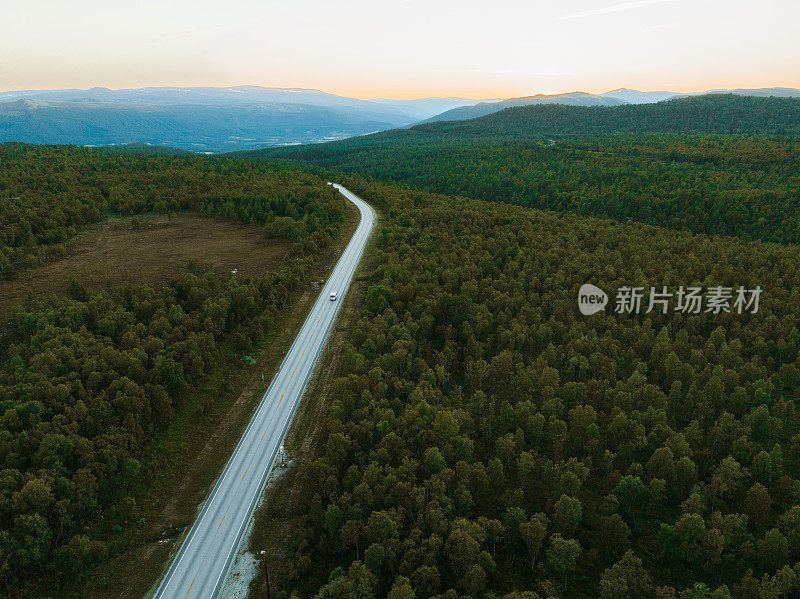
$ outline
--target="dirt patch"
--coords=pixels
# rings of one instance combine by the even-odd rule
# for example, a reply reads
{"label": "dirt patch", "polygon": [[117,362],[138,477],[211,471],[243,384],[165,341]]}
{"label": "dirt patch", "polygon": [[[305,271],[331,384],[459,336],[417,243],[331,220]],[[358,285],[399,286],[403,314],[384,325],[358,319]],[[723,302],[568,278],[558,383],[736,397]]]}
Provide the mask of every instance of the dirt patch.
{"label": "dirt patch", "polygon": [[74,276],[90,290],[127,283],[148,282],[157,287],[166,285],[175,274],[186,270],[191,262],[201,269],[221,273],[236,269],[243,275],[257,275],[275,269],[291,247],[291,242],[283,240],[269,240],[264,237],[261,227],[207,218],[194,214],[179,214],[171,216],[142,216],[108,220],[80,235],[69,244],[66,256],[30,270],[14,280],[0,282],[0,315],[6,315],[30,293],[41,295],[66,293],[70,279]]}

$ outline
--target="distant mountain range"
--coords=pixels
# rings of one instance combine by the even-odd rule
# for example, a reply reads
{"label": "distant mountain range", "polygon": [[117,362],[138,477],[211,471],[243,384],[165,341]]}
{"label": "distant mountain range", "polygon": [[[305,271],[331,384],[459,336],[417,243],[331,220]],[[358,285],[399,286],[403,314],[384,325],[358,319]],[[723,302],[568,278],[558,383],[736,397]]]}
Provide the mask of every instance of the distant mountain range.
{"label": "distant mountain range", "polygon": [[[397,123],[414,121],[416,117],[403,111],[399,107],[379,101],[368,101],[331,94],[318,90],[286,88],[267,88],[255,86],[239,86],[226,88],[206,87],[183,88],[173,87],[151,87],[115,90],[99,87],[86,90],[74,89],[5,92],[0,92],[0,102],[21,99],[55,102],[82,102],[91,101],[109,103],[156,106],[249,106],[267,104],[281,104],[310,106],[341,110],[357,111],[364,119]],[[469,99],[454,103],[450,100],[442,100],[442,104],[423,112],[427,118],[455,106],[469,104]],[[412,112],[416,112],[415,103],[426,104],[439,99],[409,100]]]}
{"label": "distant mountain range", "polygon": [[407,123],[409,119],[389,114],[300,104],[270,103],[247,105],[180,104],[151,105],[90,100],[57,102],[26,99],[0,103],[0,141],[21,141],[30,143],[94,145],[99,146],[134,143],[169,146],[201,152],[222,152],[230,150],[335,140],[393,128]]}
{"label": "distant mountain range", "polygon": [[483,116],[513,107],[548,104],[554,104],[574,106],[616,106],[628,104],[649,104],[686,96],[729,93],[739,95],[765,97],[800,97],[800,90],[787,88],[772,88],[770,89],[753,89],[713,90],[688,94],[663,91],[647,92],[625,89],[620,89],[597,95],[579,92],[551,95],[537,95],[510,99],[497,102],[483,102],[468,106],[458,107],[426,119],[425,122],[466,120]]}
{"label": "distant mountain range", "polygon": [[429,98],[418,100],[380,100],[370,101],[334,95],[317,90],[242,86],[226,88],[186,88],[160,87],[114,90],[103,88],[0,92],[0,141],[18,141],[36,143],[93,145],[101,146],[132,143],[171,146],[188,150],[214,152],[334,140],[409,125],[454,107],[475,104],[477,100],[449,98]]}
{"label": "distant mountain range", "polygon": [[480,117],[512,107],[546,104],[558,104],[576,106],[614,106],[627,104],[627,101],[604,95],[595,95],[582,92],[574,92],[565,94],[549,95],[537,94],[537,95],[490,102],[483,102],[470,106],[457,107],[427,119],[422,122],[429,122],[455,120],[465,120]]}
{"label": "distant mountain range", "polygon": [[[223,88],[207,87],[151,87],[116,90],[104,88],[0,92],[0,141],[103,146],[130,144],[166,146],[199,152],[221,152],[336,140],[426,122],[473,119],[511,107],[545,104],[610,107],[631,104],[649,104],[684,95],[671,92],[645,92],[623,89],[596,95],[580,92],[485,101],[456,98],[426,98],[415,100],[363,100],[330,94],[320,90],[240,86]],[[775,88],[750,90],[712,90],[752,96],[800,97],[800,89]]]}
{"label": "distant mountain range", "polygon": [[425,99],[409,100],[375,99],[370,101],[372,102],[387,106],[392,106],[406,114],[414,117],[415,122],[421,121],[455,108],[475,105],[479,103],[484,103],[487,101],[474,100],[470,100],[459,98],[423,98]]}

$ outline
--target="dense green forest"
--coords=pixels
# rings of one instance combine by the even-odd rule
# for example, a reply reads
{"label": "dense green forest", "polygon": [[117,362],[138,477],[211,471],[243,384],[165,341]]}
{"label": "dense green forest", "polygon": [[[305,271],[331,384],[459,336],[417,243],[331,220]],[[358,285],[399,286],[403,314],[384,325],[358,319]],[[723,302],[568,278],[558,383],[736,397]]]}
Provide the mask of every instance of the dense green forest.
{"label": "dense green forest", "polygon": [[[797,403],[800,380],[800,280],[797,248],[675,231],[444,196],[350,179],[343,182],[383,212],[374,253],[367,258],[365,299],[347,340],[349,348],[333,387],[316,458],[302,464],[293,483],[299,499],[291,515],[297,519],[277,575],[282,597],[354,598],[527,599],[568,596],[614,598],[775,598],[800,591],[800,440]],[[765,291],[757,314],[578,314],[578,287],[588,280],[607,290],[632,285],[762,286]]]}
{"label": "dense green forest", "polygon": [[[797,99],[708,96],[637,106],[603,107],[539,106],[510,109],[474,120],[428,124],[334,143],[273,150],[248,155],[300,160],[330,170],[395,182],[440,193],[638,222],[709,234],[737,235],[747,239],[800,243],[800,103]],[[771,135],[789,131],[791,136]]]}
{"label": "dense green forest", "polygon": [[[681,120],[669,110],[691,113],[695,124],[706,117],[704,101],[721,113],[706,128],[619,130],[615,136],[515,133],[528,109],[505,111],[490,118],[513,118],[503,136],[483,134],[477,119],[468,134],[449,122],[338,143],[267,153],[328,169],[401,183],[393,185],[350,175],[340,181],[382,211],[373,249],[365,258],[365,296],[346,339],[346,351],[317,431],[315,454],[296,469],[289,532],[274,579],[278,596],[329,599],[545,599],[551,597],[769,599],[800,593],[800,270],[798,262],[798,140],[762,123],[789,123],[794,104],[746,104],[716,96],[657,107],[664,123]],[[268,235],[296,241],[282,271],[254,279],[187,271],[162,290],[140,284],[90,294],[76,280],[67,298],[29,298],[0,333],[0,593],[43,578],[59,591],[78,588],[93,566],[119,551],[119,531],[136,521],[132,489],[147,477],[138,458],[151,435],[166,425],[176,407],[234,347],[240,356],[274,328],[275,314],[343,222],[344,203],[319,177],[239,157],[151,156],[93,150],[0,145],[0,263],[7,278],[59,254],[84,226],[115,214],[185,210],[262,225]],[[757,313],[579,314],[577,289],[587,281],[609,291],[625,286],[761,287],[764,291]],[[753,127],[736,116],[736,106],[749,106]]]}
{"label": "dense green forest", "polygon": [[133,491],[142,487],[152,473],[143,472],[140,459],[151,438],[169,423],[177,406],[225,361],[237,361],[276,328],[276,315],[318,259],[319,253],[343,229],[345,201],[321,179],[304,173],[281,171],[242,161],[196,157],[141,156],[81,149],[4,145],[0,147],[0,250],[4,276],[13,276],[63,250],[63,243],[87,224],[118,214],[185,210],[263,225],[265,235],[295,240],[280,271],[251,278],[230,274],[220,276],[194,269],[177,274],[166,288],[131,284],[90,294],[77,279],[70,286],[69,297],[29,298],[0,329],[0,596],[46,581],[53,590],[78,589],[95,565],[122,550],[121,530],[135,523],[137,510]]}

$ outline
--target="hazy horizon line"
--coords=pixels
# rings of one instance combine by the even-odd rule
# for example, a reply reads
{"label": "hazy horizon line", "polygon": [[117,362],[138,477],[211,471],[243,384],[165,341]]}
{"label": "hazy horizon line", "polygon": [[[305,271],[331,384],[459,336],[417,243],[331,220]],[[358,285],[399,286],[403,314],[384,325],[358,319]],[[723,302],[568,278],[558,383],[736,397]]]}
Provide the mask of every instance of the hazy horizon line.
{"label": "hazy horizon line", "polygon": [[87,91],[97,90],[120,91],[132,91],[150,89],[215,89],[219,90],[243,88],[253,88],[275,90],[315,92],[341,97],[366,101],[385,100],[400,100],[453,99],[473,101],[482,101],[503,100],[536,96],[555,96],[581,93],[597,96],[609,94],[619,91],[632,91],[646,93],[663,93],[686,94],[733,90],[788,89],[800,89],[789,85],[777,85],[722,87],[704,89],[686,88],[680,89],[664,87],[654,88],[638,88],[622,86],[603,91],[586,91],[586,89],[574,88],[567,91],[537,91],[526,94],[499,94],[480,97],[465,94],[439,93],[433,90],[429,92],[420,91],[417,95],[398,94],[405,97],[399,97],[388,94],[359,94],[349,95],[345,92],[328,91],[318,87],[280,86],[246,83],[227,85],[199,84],[182,85],[170,84],[171,85],[158,84],[123,87],[112,87],[100,84],[83,87],[51,87],[0,89],[0,93],[44,92],[61,91]]}

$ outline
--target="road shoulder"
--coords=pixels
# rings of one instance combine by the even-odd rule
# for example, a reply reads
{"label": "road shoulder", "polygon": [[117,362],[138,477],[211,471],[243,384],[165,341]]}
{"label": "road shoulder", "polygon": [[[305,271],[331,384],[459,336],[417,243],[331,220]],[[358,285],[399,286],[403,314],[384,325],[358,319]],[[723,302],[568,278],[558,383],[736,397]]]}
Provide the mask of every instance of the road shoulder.
{"label": "road shoulder", "polygon": [[296,412],[284,443],[288,458],[285,468],[276,467],[266,487],[260,504],[253,517],[253,527],[249,542],[248,551],[260,559],[258,576],[250,584],[249,599],[267,598],[264,567],[265,563],[273,582],[282,576],[293,566],[291,557],[284,554],[286,536],[292,530],[295,498],[293,481],[299,465],[314,458],[321,449],[320,444],[324,437],[324,414],[333,399],[333,380],[330,375],[338,371],[345,354],[347,334],[359,318],[368,286],[368,274],[371,267],[371,259],[382,220],[381,213],[373,206],[375,221],[373,229],[342,305],[341,310],[306,391]]}

